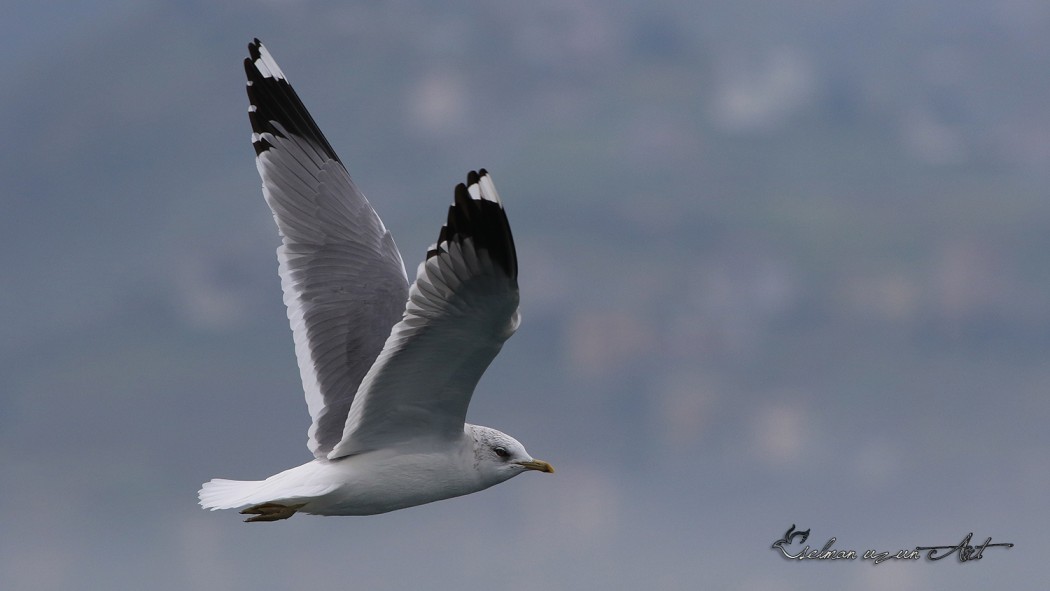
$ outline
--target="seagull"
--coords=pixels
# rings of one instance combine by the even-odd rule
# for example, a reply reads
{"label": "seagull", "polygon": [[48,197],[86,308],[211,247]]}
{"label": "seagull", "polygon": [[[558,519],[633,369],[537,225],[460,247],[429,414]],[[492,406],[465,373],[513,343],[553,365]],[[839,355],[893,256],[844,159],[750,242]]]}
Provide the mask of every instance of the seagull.
{"label": "seagull", "polygon": [[255,38],[245,61],[252,139],[264,197],[272,212],[283,241],[277,251],[279,274],[309,414],[308,446],[314,459],[260,481],[212,479],[197,493],[203,509],[240,509],[249,522],[277,521],[299,513],[319,515],[365,515],[378,514],[481,491],[529,470],[553,473],[551,464],[533,458],[516,439],[497,430],[464,422],[471,396],[482,374],[520,323],[517,256],[508,220],[490,174],[484,169],[468,172],[465,184],[456,185],[446,221],[410,286],[403,261],[389,232],[361,192],[266,48]]}

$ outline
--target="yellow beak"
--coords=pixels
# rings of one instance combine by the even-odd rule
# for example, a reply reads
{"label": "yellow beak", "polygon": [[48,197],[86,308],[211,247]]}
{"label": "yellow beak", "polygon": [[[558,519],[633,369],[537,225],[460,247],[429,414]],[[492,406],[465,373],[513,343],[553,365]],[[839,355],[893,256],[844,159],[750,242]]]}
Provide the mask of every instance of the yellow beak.
{"label": "yellow beak", "polygon": [[554,468],[548,463],[544,461],[533,459],[535,460],[516,462],[527,469],[550,473],[554,473]]}

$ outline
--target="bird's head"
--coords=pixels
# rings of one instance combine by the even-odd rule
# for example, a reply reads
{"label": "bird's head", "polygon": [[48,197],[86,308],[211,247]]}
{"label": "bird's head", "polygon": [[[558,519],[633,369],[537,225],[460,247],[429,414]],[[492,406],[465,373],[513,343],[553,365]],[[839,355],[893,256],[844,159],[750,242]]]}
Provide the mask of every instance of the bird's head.
{"label": "bird's head", "polygon": [[474,466],[483,480],[490,486],[506,480],[528,470],[553,473],[554,469],[549,463],[531,457],[522,444],[512,437],[495,429],[473,425],[468,425],[467,434],[473,437]]}

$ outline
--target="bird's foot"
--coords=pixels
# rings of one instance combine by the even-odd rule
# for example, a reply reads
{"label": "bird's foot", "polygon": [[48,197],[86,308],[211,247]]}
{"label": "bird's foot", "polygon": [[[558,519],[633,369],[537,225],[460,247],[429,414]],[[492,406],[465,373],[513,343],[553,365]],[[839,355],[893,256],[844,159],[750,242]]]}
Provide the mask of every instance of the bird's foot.
{"label": "bird's foot", "polygon": [[306,504],[286,505],[270,502],[257,505],[241,510],[239,514],[254,515],[245,520],[245,522],[268,521],[275,521],[289,518]]}

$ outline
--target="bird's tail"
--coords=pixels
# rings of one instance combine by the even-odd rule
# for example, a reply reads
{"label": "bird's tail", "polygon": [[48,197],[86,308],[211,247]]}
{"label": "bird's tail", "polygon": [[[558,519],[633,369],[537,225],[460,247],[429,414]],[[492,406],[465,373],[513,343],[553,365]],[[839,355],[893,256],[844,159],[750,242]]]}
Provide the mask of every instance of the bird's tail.
{"label": "bird's tail", "polygon": [[239,508],[251,505],[257,502],[256,498],[266,481],[243,481],[223,479],[214,479],[204,484],[198,493],[200,506],[205,509],[215,510]]}
{"label": "bird's tail", "polygon": [[236,509],[271,503],[289,506],[297,505],[302,506],[339,488],[339,482],[310,482],[309,475],[311,470],[315,470],[317,465],[312,462],[269,477],[265,480],[245,481],[222,479],[214,479],[204,484],[198,493],[200,505],[205,509],[215,510],[228,509]]}

